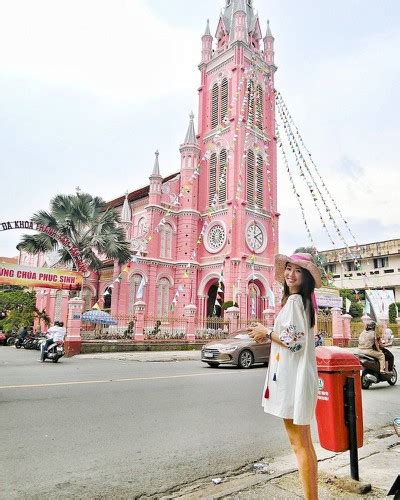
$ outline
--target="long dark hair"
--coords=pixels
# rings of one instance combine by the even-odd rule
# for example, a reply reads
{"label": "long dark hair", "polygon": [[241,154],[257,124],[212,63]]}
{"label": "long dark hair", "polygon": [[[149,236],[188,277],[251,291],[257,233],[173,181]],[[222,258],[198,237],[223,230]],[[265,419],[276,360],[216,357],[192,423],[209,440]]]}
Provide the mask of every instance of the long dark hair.
{"label": "long dark hair", "polygon": [[[315,281],[313,277],[309,271],[301,267],[302,277],[302,283],[298,292],[297,293],[302,296],[303,305],[305,310],[309,314],[309,318],[310,326],[313,327],[315,326],[315,312],[314,307],[312,303],[311,296],[315,289]],[[284,291],[282,301],[282,305],[285,305],[290,295],[289,288],[284,280]]]}

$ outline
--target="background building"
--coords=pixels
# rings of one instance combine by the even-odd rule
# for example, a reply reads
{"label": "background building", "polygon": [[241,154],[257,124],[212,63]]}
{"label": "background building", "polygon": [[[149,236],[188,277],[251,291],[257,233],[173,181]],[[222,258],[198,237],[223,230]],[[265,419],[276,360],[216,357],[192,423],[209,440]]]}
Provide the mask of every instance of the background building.
{"label": "background building", "polygon": [[396,301],[400,302],[400,239],[395,239],[361,245],[357,247],[342,248],[320,252],[320,253],[326,260],[326,271],[331,274],[335,286],[342,288],[355,289],[363,290],[368,288],[373,289],[388,289],[394,291]]}

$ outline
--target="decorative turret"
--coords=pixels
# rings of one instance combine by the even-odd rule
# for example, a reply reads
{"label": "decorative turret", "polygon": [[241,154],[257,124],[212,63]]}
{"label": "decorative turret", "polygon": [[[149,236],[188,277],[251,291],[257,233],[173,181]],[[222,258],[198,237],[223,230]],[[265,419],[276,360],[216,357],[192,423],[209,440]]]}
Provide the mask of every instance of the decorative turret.
{"label": "decorative turret", "polygon": [[267,63],[267,64],[272,65],[274,64],[274,38],[271,31],[270,27],[269,20],[267,20],[267,28],[266,35],[264,39],[264,49],[265,59]]}
{"label": "decorative turret", "polygon": [[198,174],[196,173],[199,162],[199,158],[200,148],[197,142],[194,124],[194,115],[192,111],[189,116],[190,118],[189,124],[184,142],[180,147],[181,159],[181,181],[182,187],[191,186],[190,190],[184,189],[187,193],[182,199],[182,206],[193,207],[197,202],[197,196]]}
{"label": "decorative turret", "polygon": [[155,153],[155,161],[152,174],[149,178],[150,179],[149,200],[149,204],[159,204],[161,200],[161,196],[162,176],[160,175],[159,158],[159,152],[158,149]]}
{"label": "decorative turret", "polygon": [[202,63],[206,63],[210,61],[212,57],[212,48],[213,38],[210,31],[209,20],[208,18],[205,32],[202,38]]}

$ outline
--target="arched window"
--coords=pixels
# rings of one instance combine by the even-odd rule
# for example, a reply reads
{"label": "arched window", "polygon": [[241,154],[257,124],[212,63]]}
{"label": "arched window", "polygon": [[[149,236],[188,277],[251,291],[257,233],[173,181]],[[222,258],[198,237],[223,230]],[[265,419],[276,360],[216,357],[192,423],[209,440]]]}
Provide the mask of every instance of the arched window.
{"label": "arched window", "polygon": [[254,198],[255,190],[255,157],[254,153],[251,149],[247,154],[247,201],[250,208],[254,207],[255,197]]}
{"label": "arched window", "polygon": [[212,88],[211,105],[211,129],[215,129],[218,125],[219,119],[219,88],[216,82]]}
{"label": "arched window", "polygon": [[217,169],[217,157],[216,153],[212,153],[210,160],[209,182],[209,206],[211,206],[213,202],[216,191]]}
{"label": "arched window", "polygon": [[220,154],[219,169],[219,203],[222,204],[226,202],[227,194],[227,150],[222,150]]}
{"label": "arched window", "polygon": [[247,87],[248,95],[248,123],[253,126],[255,119],[255,94],[254,83],[251,79],[248,82],[248,89]]}
{"label": "arched window", "polygon": [[142,280],[142,276],[139,274],[135,274],[131,277],[130,281],[129,292],[130,297],[129,300],[129,308],[130,312],[133,312],[134,308],[134,304],[139,300],[143,300],[142,299],[137,298],[137,294],[140,284]]}
{"label": "arched window", "polygon": [[261,154],[258,154],[257,157],[256,183],[256,202],[257,206],[259,209],[263,208],[264,203],[263,200],[263,187],[264,181],[263,162],[263,158]]}
{"label": "arched window", "polygon": [[221,110],[220,123],[225,123],[225,122],[228,118],[228,112],[229,90],[229,86],[227,78],[224,78],[221,85]]}
{"label": "arched window", "polygon": [[57,321],[61,321],[62,319],[61,314],[62,316],[62,300],[63,294],[62,290],[58,290],[56,293],[55,307],[54,316],[54,320]]}
{"label": "arched window", "polygon": [[84,310],[87,311],[91,309],[92,301],[92,291],[88,288],[85,287],[83,290],[82,294],[82,298],[84,302]]}
{"label": "arched window", "polygon": [[249,290],[248,297],[248,318],[257,319],[261,318],[262,314],[262,304],[260,288],[254,283],[250,283],[248,290]]}
{"label": "arched window", "polygon": [[172,258],[172,244],[173,230],[170,224],[165,224],[161,227],[160,234],[160,257],[170,259]]}
{"label": "arched window", "polygon": [[109,311],[111,310],[112,296],[112,292],[113,290],[110,285],[105,290],[104,295],[103,293],[104,300],[104,304],[103,308],[105,311]]}
{"label": "arched window", "polygon": [[163,317],[168,315],[170,304],[170,290],[171,286],[170,282],[168,278],[161,278],[158,283],[157,298],[157,313],[159,317]]}
{"label": "arched window", "polygon": [[262,88],[260,84],[257,87],[257,93],[256,114],[256,123],[258,128],[262,130],[263,129],[264,107],[264,93]]}

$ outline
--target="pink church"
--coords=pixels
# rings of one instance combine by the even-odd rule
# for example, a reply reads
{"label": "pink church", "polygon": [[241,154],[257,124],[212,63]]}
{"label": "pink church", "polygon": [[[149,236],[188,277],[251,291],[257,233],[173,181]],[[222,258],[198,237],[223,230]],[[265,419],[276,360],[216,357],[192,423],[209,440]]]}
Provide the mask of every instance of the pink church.
{"label": "pink church", "polygon": [[[278,249],[278,225],[274,85],[274,40],[268,24],[264,38],[252,0],[227,0],[219,19],[214,38],[211,34],[208,20],[202,42],[197,133],[192,112],[184,140],[180,147],[181,165],[176,174],[162,178],[162,162],[157,151],[148,186],[110,201],[109,206],[118,209],[135,255],[133,262],[126,267],[107,260],[99,273],[93,273],[86,281],[83,294],[87,310],[97,301],[102,309],[109,310],[114,317],[133,314],[135,302],[144,302],[147,316],[162,318],[171,313],[181,318],[187,305],[195,305],[198,319],[222,314],[222,302],[231,301],[238,303],[241,319],[261,318],[264,310],[273,307],[275,288],[274,284],[273,259]],[[39,292],[38,308],[45,307],[52,318],[65,317],[67,306],[62,292],[49,291],[47,296]]]}

